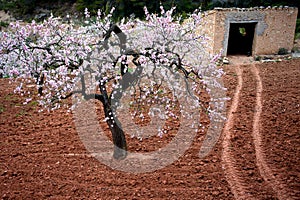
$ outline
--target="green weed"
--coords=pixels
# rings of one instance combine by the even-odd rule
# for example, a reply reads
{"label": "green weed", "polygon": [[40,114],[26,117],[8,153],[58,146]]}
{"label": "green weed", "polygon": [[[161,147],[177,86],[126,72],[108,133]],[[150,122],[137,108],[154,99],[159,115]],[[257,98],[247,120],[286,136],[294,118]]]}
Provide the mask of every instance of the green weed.
{"label": "green weed", "polygon": [[5,110],[5,108],[1,106],[0,109],[0,114],[4,112]]}

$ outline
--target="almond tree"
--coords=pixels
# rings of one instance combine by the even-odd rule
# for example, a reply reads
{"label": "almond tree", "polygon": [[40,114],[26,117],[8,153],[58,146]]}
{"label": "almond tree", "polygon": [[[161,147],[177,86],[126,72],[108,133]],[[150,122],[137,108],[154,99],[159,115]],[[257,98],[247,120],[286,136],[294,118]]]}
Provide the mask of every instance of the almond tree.
{"label": "almond tree", "polygon": [[[119,23],[112,23],[111,17],[113,10],[105,17],[99,10],[97,17],[92,19],[88,11],[85,11],[86,21],[80,25],[74,23],[67,15],[68,23],[58,18],[51,17],[40,24],[34,22],[22,25],[18,22],[11,24],[7,31],[1,32],[0,55],[0,69],[2,74],[22,81],[15,91],[27,96],[26,103],[32,100],[32,95],[23,87],[23,83],[35,83],[38,91],[38,101],[41,106],[50,110],[66,106],[64,100],[73,96],[80,97],[70,109],[77,105],[80,101],[94,99],[99,100],[103,106],[106,121],[111,131],[114,145],[114,158],[121,159],[126,157],[127,147],[125,136],[121,123],[118,118],[117,109],[122,106],[120,102],[127,89],[133,90],[129,104],[133,105],[133,116],[145,117],[139,111],[139,105],[158,103],[164,107],[164,116],[176,118],[189,113],[177,113],[173,111],[178,105],[178,91],[185,90],[185,99],[190,99],[192,103],[179,106],[181,108],[186,106],[207,109],[211,121],[222,120],[225,100],[222,95],[215,95],[216,90],[224,91],[223,87],[218,81],[224,72],[214,64],[218,56],[209,55],[205,49],[207,38],[201,35],[197,31],[201,25],[201,11],[196,11],[186,20],[172,15],[175,8],[166,11],[161,7],[161,14],[150,14],[145,7],[146,20],[142,21],[138,19],[123,20]],[[216,102],[207,108],[199,98],[200,88],[203,84],[211,97],[211,101]],[[176,77],[182,77],[184,82],[179,83],[174,80],[167,90],[162,82],[172,79],[177,80]],[[87,74],[95,80],[96,85],[87,85]],[[157,131],[160,136],[167,132],[160,127]],[[79,90],[75,85],[80,82]],[[177,95],[169,95],[170,91]],[[195,129],[199,128],[197,123]],[[99,88],[96,92],[95,87]]]}

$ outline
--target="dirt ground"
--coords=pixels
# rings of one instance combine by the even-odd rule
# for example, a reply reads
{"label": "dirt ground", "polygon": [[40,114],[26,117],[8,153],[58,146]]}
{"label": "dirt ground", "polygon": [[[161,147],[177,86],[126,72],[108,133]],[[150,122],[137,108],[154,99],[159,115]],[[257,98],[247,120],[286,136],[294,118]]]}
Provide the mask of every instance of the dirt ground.
{"label": "dirt ground", "polygon": [[[231,99],[228,103],[228,118],[221,136],[211,154],[201,160],[198,155],[205,133],[199,132],[189,150],[178,160],[171,165],[153,172],[139,174],[127,173],[114,170],[103,164],[89,154],[76,131],[72,114],[63,109],[48,113],[46,112],[39,113],[36,104],[22,105],[23,100],[20,96],[13,94],[14,85],[8,85],[8,79],[0,79],[0,198],[5,199],[223,199],[300,199],[300,67],[300,59],[274,63],[250,64],[231,66],[225,66],[226,73],[224,81]],[[168,135],[164,137],[140,143],[133,138],[128,141],[129,149],[138,151],[147,148],[142,145],[156,147],[168,139]],[[205,125],[207,120],[203,117],[202,121]]]}

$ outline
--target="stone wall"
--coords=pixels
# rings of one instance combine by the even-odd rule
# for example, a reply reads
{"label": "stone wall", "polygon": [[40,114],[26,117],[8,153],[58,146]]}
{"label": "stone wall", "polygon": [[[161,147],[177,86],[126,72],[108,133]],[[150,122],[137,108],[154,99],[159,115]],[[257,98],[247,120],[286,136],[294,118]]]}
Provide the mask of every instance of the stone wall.
{"label": "stone wall", "polygon": [[256,25],[252,49],[252,55],[272,54],[276,54],[280,48],[284,48],[290,51],[293,47],[294,39],[294,35],[296,24],[298,9],[293,7],[272,7],[265,8],[261,7],[257,8],[216,8],[213,10],[207,12],[203,15],[204,25],[199,29],[203,29],[203,32],[213,40],[208,44],[212,47],[207,51],[214,53],[218,53],[222,48],[223,52],[223,56],[226,56],[228,44],[230,23],[247,23],[252,22],[257,23]]}
{"label": "stone wall", "polygon": [[216,25],[215,24],[215,15],[210,12],[207,12],[203,14],[202,22],[201,26],[197,29],[197,33],[200,35],[204,36],[206,39],[206,48],[209,53],[214,53],[214,48],[213,50],[214,45],[214,41],[215,29]]}
{"label": "stone wall", "polygon": [[8,22],[7,23],[12,21],[15,20],[15,19],[10,16],[9,13],[6,12],[2,10],[0,10],[0,21],[4,22]]}

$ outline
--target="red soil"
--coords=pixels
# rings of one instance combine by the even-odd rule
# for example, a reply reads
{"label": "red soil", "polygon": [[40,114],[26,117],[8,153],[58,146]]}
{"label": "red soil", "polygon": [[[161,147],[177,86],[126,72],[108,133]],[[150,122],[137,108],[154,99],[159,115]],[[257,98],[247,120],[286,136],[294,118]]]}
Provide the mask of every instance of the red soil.
{"label": "red soil", "polygon": [[[0,79],[0,198],[5,199],[235,199],[300,199],[300,145],[300,60],[293,60],[276,63],[270,63],[240,66],[241,72],[242,85],[238,94],[236,88],[239,84],[235,66],[226,66],[224,80],[225,85],[228,89],[228,96],[232,97],[237,96],[236,109],[234,113],[228,113],[228,130],[224,129],[223,134],[212,151],[207,157],[200,159],[198,155],[205,133],[199,131],[191,147],[179,160],[164,168],[150,173],[135,174],[116,171],[104,165],[90,155],[85,148],[76,131],[72,115],[63,109],[48,113],[39,113],[36,105],[22,105],[23,100],[20,96],[13,94],[14,85],[9,85],[7,79]],[[140,142],[133,138],[128,141],[129,149],[138,151],[148,149],[154,149],[170,139],[165,137]],[[235,105],[229,100],[228,110]],[[207,119],[202,118],[202,123],[207,124]]]}

